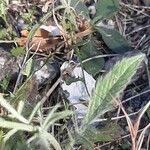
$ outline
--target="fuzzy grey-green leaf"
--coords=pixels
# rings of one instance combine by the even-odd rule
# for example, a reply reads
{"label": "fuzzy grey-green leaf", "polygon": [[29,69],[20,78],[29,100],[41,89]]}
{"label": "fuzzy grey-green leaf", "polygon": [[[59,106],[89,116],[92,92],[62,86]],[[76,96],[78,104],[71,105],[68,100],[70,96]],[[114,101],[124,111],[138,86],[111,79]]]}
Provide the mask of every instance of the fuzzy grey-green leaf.
{"label": "fuzzy grey-green leaf", "polygon": [[132,77],[136,72],[139,66],[144,59],[145,55],[144,54],[140,54],[127,58],[123,58],[122,61],[118,62],[106,76],[100,78],[98,81],[94,92],[89,103],[89,105],[86,117],[85,116],[84,124],[86,125],[90,124],[92,120],[99,116],[103,115],[106,112],[110,110],[115,107],[114,106],[115,101],[119,96],[119,95],[126,87],[130,82]]}

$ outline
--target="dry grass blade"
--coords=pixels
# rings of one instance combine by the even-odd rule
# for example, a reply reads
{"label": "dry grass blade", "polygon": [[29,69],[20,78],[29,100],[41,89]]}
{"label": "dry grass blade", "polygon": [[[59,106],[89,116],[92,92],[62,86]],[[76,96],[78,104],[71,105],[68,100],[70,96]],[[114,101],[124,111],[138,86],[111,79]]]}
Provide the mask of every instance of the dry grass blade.
{"label": "dry grass blade", "polygon": [[136,149],[137,150],[141,150],[142,145],[144,138],[145,133],[148,128],[150,128],[150,122],[144,129],[141,133],[138,140],[136,146],[137,144]]}
{"label": "dry grass blade", "polygon": [[141,119],[146,111],[149,107],[150,105],[150,101],[148,102],[146,106],[145,106],[137,119],[137,120],[134,125],[131,121],[131,120],[125,110],[121,103],[120,104],[117,100],[117,105],[118,103],[121,109],[125,115],[127,121],[131,136],[132,144],[132,150],[140,150],[143,142],[145,133],[148,128],[150,128],[150,123],[144,128],[139,137],[137,141],[137,136],[138,132]]}
{"label": "dry grass blade", "polygon": [[132,150],[137,150],[135,149],[136,147],[136,141],[135,143],[136,139],[136,132],[130,118],[129,117],[121,103],[121,102],[116,101],[117,103],[118,104],[125,115],[129,129],[131,135],[132,145]]}
{"label": "dry grass blade", "polygon": [[[141,133],[139,137],[136,145],[136,149],[139,150],[140,150],[144,139],[144,135],[147,129],[150,128],[150,122],[144,129]],[[137,131],[138,130],[140,123],[142,117],[146,111],[150,106],[150,101],[149,101],[146,106],[145,106],[140,114],[136,123],[134,127],[134,129],[135,127]]]}
{"label": "dry grass blade", "polygon": [[140,123],[141,119],[146,111],[149,107],[150,105],[150,100],[145,107],[144,107],[139,116],[134,126],[134,130],[135,128],[136,132],[139,128]]}

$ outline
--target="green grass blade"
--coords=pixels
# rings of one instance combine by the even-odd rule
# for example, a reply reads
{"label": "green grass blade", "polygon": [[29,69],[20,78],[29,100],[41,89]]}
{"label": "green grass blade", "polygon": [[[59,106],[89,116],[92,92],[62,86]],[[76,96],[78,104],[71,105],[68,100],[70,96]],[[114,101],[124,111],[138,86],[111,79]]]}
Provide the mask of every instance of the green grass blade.
{"label": "green grass blade", "polygon": [[52,117],[55,111],[58,109],[59,105],[60,104],[57,105],[50,111],[45,120],[43,123],[43,128],[45,128],[45,127],[48,123],[49,121]]}
{"label": "green grass blade", "polygon": [[27,124],[30,122],[26,119],[15,110],[3,97],[1,93],[0,95],[0,105],[3,107],[9,112],[17,119],[22,122]]}
{"label": "green grass blade", "polygon": [[73,115],[73,112],[69,110],[66,110],[61,112],[55,113],[53,115],[47,123],[44,129],[46,130],[53,124],[57,121],[71,115]]}
{"label": "green grass blade", "polygon": [[18,130],[17,129],[13,129],[11,130],[6,134],[5,135],[3,140],[5,144],[8,139],[9,141],[9,138],[15,134]]}
{"label": "green grass blade", "polygon": [[49,133],[45,131],[42,131],[41,133],[41,137],[45,137],[48,141],[49,143],[53,145],[53,147],[57,150],[62,150],[59,143],[57,141],[54,136],[53,136]]}
{"label": "green grass blade", "polygon": [[34,126],[21,123],[9,121],[3,120],[5,119],[0,118],[0,127],[2,128],[13,129],[20,130],[24,131],[33,132],[37,131],[37,127]]}
{"label": "green grass blade", "polygon": [[29,122],[31,122],[36,113],[40,107],[41,106],[41,102],[38,102],[36,106],[34,108],[30,116],[29,117]]}
{"label": "green grass blade", "polygon": [[19,114],[21,114],[23,110],[25,103],[24,101],[19,101],[18,107],[17,110]]}

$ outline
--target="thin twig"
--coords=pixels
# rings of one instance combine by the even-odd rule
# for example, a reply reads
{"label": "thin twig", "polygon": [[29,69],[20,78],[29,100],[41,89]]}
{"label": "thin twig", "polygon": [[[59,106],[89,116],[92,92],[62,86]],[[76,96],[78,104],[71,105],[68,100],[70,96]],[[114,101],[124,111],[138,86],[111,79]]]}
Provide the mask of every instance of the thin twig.
{"label": "thin twig", "polygon": [[141,148],[144,138],[145,133],[148,128],[150,128],[150,122],[143,130],[140,135],[138,140],[136,148],[137,150],[141,150]]}
{"label": "thin twig", "polygon": [[128,36],[139,31],[150,27],[150,24],[147,25],[142,27],[141,27],[125,35]]}
{"label": "thin twig", "polygon": [[0,40],[0,43],[15,43],[17,41],[12,40],[8,41],[4,40]]}
{"label": "thin twig", "polygon": [[128,101],[129,101],[137,97],[147,93],[150,92],[150,89],[149,89],[145,91],[136,95],[126,99],[122,101],[122,104],[127,102]]}
{"label": "thin twig", "polygon": [[143,6],[139,5],[141,6],[136,5],[132,5],[126,4],[122,2],[120,2],[120,4],[128,7],[132,7],[140,9],[150,9],[150,7],[148,6]]}
{"label": "thin twig", "polygon": [[149,150],[150,149],[149,145],[150,147],[150,134],[149,134],[147,142],[147,150]]}
{"label": "thin twig", "polygon": [[150,15],[147,14],[142,11],[137,10],[137,9],[132,7],[131,5],[127,5],[123,3],[121,3],[123,6],[128,7],[128,8],[133,10],[148,17],[150,17]]}
{"label": "thin twig", "polygon": [[28,58],[29,53],[32,48],[34,45],[32,45],[26,53],[23,59],[23,61],[18,75],[16,83],[14,88],[13,93],[15,93],[19,84],[20,80],[22,76],[22,72],[24,68],[24,66]]}

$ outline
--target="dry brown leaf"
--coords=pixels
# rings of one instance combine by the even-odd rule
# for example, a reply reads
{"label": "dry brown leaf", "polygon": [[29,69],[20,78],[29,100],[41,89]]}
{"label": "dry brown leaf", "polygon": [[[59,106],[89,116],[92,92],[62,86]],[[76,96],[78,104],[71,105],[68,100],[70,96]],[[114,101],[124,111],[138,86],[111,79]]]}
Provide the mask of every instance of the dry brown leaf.
{"label": "dry brown leaf", "polygon": [[[58,37],[59,38],[53,37],[52,38],[52,34],[49,32],[43,29],[41,29],[39,28],[35,33],[34,38],[33,36],[32,40],[29,45],[32,46],[32,50],[37,50],[37,49],[41,51],[45,51],[50,50],[50,49],[55,47],[58,43],[59,44],[60,41],[63,41]],[[25,46],[26,43],[28,39],[29,32],[26,30],[22,30],[21,33],[21,37],[16,40],[17,43],[21,46]]]}
{"label": "dry brown leaf", "polygon": [[27,30],[22,30],[21,33],[21,37],[27,37],[29,35],[29,31]]}
{"label": "dry brown leaf", "polygon": [[[51,38],[47,39],[40,37],[34,37],[30,43],[30,46],[32,46],[32,50],[37,50],[37,48],[41,51],[46,51],[52,48],[53,48],[59,44],[62,40],[60,38],[56,38],[55,40],[55,38]],[[24,46],[25,45],[27,41],[27,37],[22,37],[18,39],[17,42],[20,46]]]}
{"label": "dry brown leaf", "polygon": [[[46,29],[39,28],[35,33],[33,39],[32,37],[32,41],[28,44],[31,46],[32,46],[32,50],[42,51],[46,51],[51,49],[58,45],[62,40],[60,37],[53,37],[52,33],[48,31],[50,30],[45,28]],[[76,34],[76,38],[79,39],[81,39],[86,36],[90,34],[92,31],[91,27],[86,23],[88,22],[81,22],[80,25],[79,29],[80,31]],[[17,39],[17,43],[21,46],[25,46],[26,42],[27,42],[27,38],[29,34],[30,33],[26,30],[22,30],[21,33],[21,38]],[[61,35],[63,35],[62,31],[63,32],[64,32],[62,28],[60,31]],[[63,38],[65,36],[64,34]]]}
{"label": "dry brown leaf", "polygon": [[77,38],[81,39],[86,36],[90,34],[91,32],[92,34],[92,28],[91,30],[90,28],[82,32],[77,33],[76,36]]}

